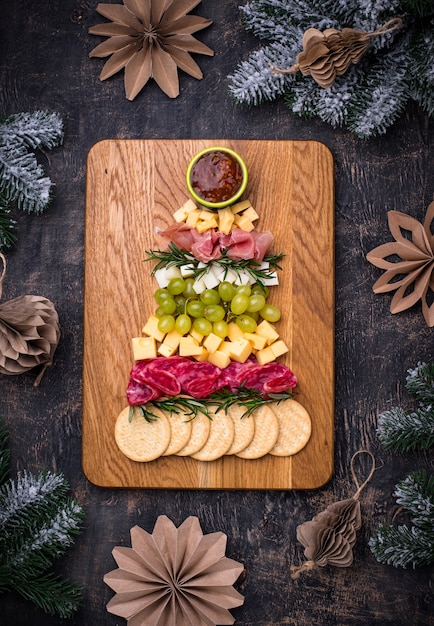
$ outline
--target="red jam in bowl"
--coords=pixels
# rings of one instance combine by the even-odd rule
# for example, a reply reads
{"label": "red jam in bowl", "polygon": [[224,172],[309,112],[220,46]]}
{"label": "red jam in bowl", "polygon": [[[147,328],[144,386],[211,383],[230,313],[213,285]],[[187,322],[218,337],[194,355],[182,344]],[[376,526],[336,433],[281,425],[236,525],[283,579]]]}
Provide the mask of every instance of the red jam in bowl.
{"label": "red jam in bowl", "polygon": [[228,201],[235,195],[242,185],[243,179],[243,174],[241,166],[235,157],[233,157],[230,153],[219,150],[206,152],[195,162],[191,170],[190,180],[192,188],[199,198],[211,203],[218,203]]}

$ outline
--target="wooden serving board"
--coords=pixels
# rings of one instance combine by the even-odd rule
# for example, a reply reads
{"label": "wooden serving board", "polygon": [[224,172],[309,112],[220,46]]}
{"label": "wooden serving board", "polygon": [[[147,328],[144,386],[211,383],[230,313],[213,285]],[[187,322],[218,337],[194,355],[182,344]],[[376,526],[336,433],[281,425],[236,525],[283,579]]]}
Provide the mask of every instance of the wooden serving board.
{"label": "wooden serving board", "polygon": [[[216,140],[105,140],[92,146],[87,159],[86,201],[82,459],[85,476],[97,486],[192,489],[311,489],[320,487],[331,478],[333,467],[334,400],[334,175],[332,154],[323,144],[313,141]],[[190,458],[171,456],[147,463],[132,462],[120,452],[114,440],[114,424],[119,413],[127,405],[125,392],[132,363],[131,337],[140,336],[140,330],[155,307],[153,293],[157,287],[151,274],[152,264],[143,261],[147,250],[159,248],[158,228],[164,228],[173,223],[172,213],[189,198],[184,177],[188,163],[199,150],[214,145],[224,145],[237,151],[245,158],[249,171],[249,183],[246,194],[259,214],[258,230],[271,230],[275,237],[273,252],[285,252],[279,287],[273,287],[268,300],[280,306],[283,314],[277,330],[290,348],[285,362],[296,374],[299,381],[296,398],[310,413],[312,420],[312,436],[305,448],[293,457],[281,458],[268,455],[255,461],[229,456],[213,462],[200,462]]]}

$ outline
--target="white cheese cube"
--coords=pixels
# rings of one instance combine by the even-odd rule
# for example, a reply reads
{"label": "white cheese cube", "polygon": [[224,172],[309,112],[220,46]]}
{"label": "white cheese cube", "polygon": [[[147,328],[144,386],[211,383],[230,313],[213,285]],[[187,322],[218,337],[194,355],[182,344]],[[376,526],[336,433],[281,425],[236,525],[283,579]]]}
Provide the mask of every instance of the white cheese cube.
{"label": "white cheese cube", "polygon": [[186,264],[188,265],[183,265],[179,267],[181,275],[183,278],[191,276],[194,273],[195,269],[193,265],[190,265]]}
{"label": "white cheese cube", "polygon": [[206,288],[205,281],[204,283],[203,277],[196,279],[193,285],[193,290],[198,294],[202,293]]}
{"label": "white cheese cube", "polygon": [[274,271],[275,272],[270,272],[270,278],[266,278],[262,280],[263,284],[266,286],[274,286],[279,284],[277,273]]}

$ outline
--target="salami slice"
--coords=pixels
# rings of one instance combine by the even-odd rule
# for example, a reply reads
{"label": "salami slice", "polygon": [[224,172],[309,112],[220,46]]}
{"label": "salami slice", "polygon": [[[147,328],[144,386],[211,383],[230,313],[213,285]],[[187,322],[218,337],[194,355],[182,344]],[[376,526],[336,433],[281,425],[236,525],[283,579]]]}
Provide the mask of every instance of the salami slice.
{"label": "salami slice", "polygon": [[264,365],[258,365],[250,367],[243,373],[244,377],[243,383],[245,387],[254,389],[264,394],[273,393],[278,393],[294,387],[297,383],[297,379],[291,370],[281,363],[272,362]]}
{"label": "salami slice", "polygon": [[217,388],[216,385],[221,372],[220,368],[208,362],[204,361],[205,362],[191,362],[180,375],[179,378],[183,392],[196,398],[206,397],[212,393]]}
{"label": "salami slice", "polygon": [[161,392],[155,388],[150,385],[146,385],[138,382],[134,380],[130,380],[127,389],[126,394],[129,405],[135,405],[144,404],[151,401],[156,399],[161,396]]}

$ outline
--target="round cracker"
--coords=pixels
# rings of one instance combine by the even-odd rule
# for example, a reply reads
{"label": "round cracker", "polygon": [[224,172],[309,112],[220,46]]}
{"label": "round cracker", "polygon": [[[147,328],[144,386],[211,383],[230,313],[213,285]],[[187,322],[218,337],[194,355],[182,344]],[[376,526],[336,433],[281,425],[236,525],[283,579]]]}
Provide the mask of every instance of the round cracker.
{"label": "round cracker", "polygon": [[[169,419],[171,427],[171,438],[168,446],[162,456],[167,456],[176,454],[185,447],[190,439],[192,430],[192,420],[182,412],[178,413],[173,413],[169,415]],[[154,412],[158,414],[162,412],[159,410]]]}
{"label": "round cracker", "polygon": [[270,404],[270,407],[277,417],[279,424],[279,435],[276,443],[270,451],[270,454],[281,457],[286,456],[292,456],[304,448],[310,438],[312,429],[310,416],[306,409],[299,403],[292,398],[283,402]]}
{"label": "round cracker", "polygon": [[211,420],[202,413],[198,413],[191,421],[191,435],[186,445],[181,450],[176,453],[179,456],[188,456],[195,453],[203,447],[207,440],[209,435]]}
{"label": "round cracker", "polygon": [[224,410],[220,410],[212,416],[210,424],[210,429],[208,438],[203,447],[198,451],[191,455],[194,459],[202,461],[213,461],[223,456],[230,447],[233,441],[235,428],[233,420]]}
{"label": "round cracker", "polygon": [[116,421],[115,428],[115,440],[122,453],[131,460],[141,462],[146,462],[154,460],[162,455],[169,445],[171,434],[171,429],[169,419],[163,412],[157,420],[150,422],[146,421],[137,409],[133,410],[131,422],[129,419],[130,407],[126,407],[119,415]]}
{"label": "round cracker", "polygon": [[234,422],[235,431],[234,432],[234,438],[230,448],[226,453],[228,455],[236,454],[248,446],[251,442],[253,438],[255,430],[255,422],[253,416],[241,417],[246,410],[246,408],[237,404],[229,407],[228,414]]}
{"label": "round cracker", "polygon": [[235,455],[244,459],[256,459],[261,457],[268,453],[273,447],[277,440],[279,432],[279,424],[276,414],[266,405],[262,405],[256,409],[252,416],[255,422],[255,430],[253,438],[248,446]]}

